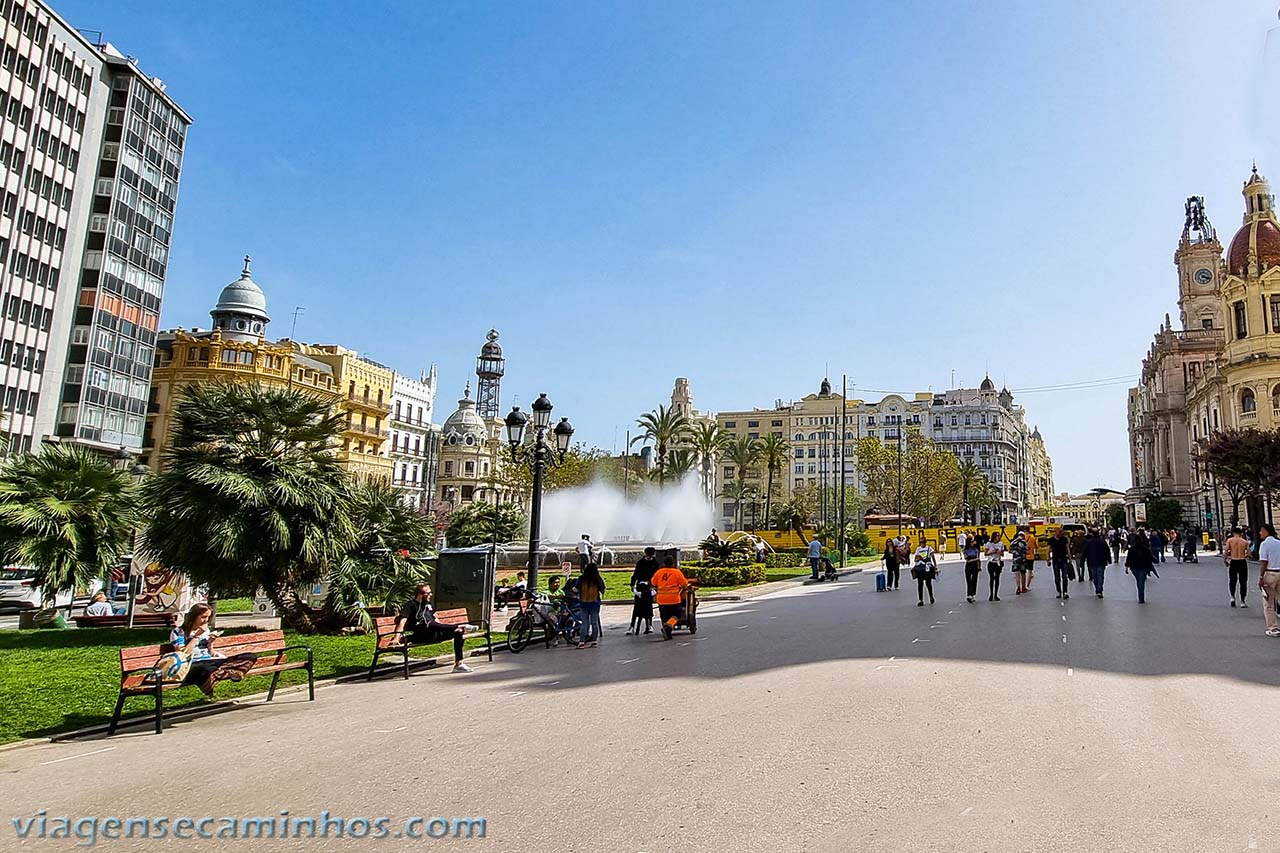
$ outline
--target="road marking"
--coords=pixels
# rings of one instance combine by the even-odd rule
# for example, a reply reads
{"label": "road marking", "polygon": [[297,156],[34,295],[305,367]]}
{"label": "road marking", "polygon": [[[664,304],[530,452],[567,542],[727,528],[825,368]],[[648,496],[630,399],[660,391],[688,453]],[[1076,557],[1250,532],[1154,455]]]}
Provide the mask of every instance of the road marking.
{"label": "road marking", "polygon": [[1065,643],[1067,642],[1067,634],[1064,633],[1062,636],[1062,642]]}
{"label": "road marking", "polygon": [[522,695],[525,695],[525,691],[514,691],[509,693],[510,696],[514,697]]}
{"label": "road marking", "polygon": [[737,626],[736,630],[740,630],[750,627],[747,625],[743,625],[741,626]]}
{"label": "road marking", "polygon": [[633,659],[621,660],[616,661],[617,663],[622,664],[628,664],[640,660],[638,657]]}
{"label": "road marking", "polygon": [[374,730],[375,733],[393,733],[402,731],[406,730],[407,726],[402,726],[395,729],[389,730]]}
{"label": "road marking", "polygon": [[1258,849],[1258,843],[1256,839],[1250,836],[1250,838],[1247,849]]}
{"label": "road marking", "polygon": [[117,749],[115,746],[80,754],[65,757],[44,762],[39,766],[43,766],[51,764],[99,754]]}
{"label": "road marking", "polygon": [[893,656],[889,658],[889,662],[905,662],[911,660],[906,658],[900,658]]}
{"label": "road marking", "polygon": [[966,816],[973,811],[973,807],[968,807],[961,812],[961,816]]}
{"label": "road marking", "polygon": [[1068,667],[1067,671],[1067,675],[1069,676],[1073,676],[1073,668]]}
{"label": "road marking", "polygon": [[920,638],[918,637],[914,639],[913,638],[912,643],[931,642],[931,640]]}
{"label": "road marking", "polygon": [[949,615],[956,613],[957,612],[953,610],[949,610],[948,612],[948,616]]}
{"label": "road marking", "polygon": [[877,671],[889,668],[898,668],[897,664],[884,664],[876,666]]}
{"label": "road marking", "polygon": [[1062,615],[1062,621],[1067,621],[1067,618],[1064,613],[1064,615]]}
{"label": "road marking", "polygon": [[560,680],[544,683],[540,686],[554,686],[560,683]]}
{"label": "road marking", "polygon": [[1104,772],[1097,777],[1096,781],[1101,781],[1105,779],[1109,774],[1108,772]]}

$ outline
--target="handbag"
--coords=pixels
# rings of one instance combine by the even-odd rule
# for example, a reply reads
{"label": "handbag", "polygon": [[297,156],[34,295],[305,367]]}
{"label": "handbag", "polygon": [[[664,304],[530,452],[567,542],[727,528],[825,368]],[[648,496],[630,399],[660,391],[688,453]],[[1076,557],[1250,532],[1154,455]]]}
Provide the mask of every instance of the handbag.
{"label": "handbag", "polygon": [[192,661],[190,653],[180,650],[167,653],[158,658],[152,666],[152,671],[144,680],[151,681],[181,681],[185,680],[190,670]]}

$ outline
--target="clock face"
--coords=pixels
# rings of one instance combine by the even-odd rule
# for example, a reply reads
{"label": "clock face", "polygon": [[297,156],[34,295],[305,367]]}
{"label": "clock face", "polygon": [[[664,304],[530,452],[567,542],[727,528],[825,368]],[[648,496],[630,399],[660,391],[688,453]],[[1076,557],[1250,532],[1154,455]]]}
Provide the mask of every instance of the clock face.
{"label": "clock face", "polygon": [[1200,268],[1195,273],[1194,277],[1196,282],[1202,285],[1209,284],[1213,278],[1211,270],[1207,268]]}

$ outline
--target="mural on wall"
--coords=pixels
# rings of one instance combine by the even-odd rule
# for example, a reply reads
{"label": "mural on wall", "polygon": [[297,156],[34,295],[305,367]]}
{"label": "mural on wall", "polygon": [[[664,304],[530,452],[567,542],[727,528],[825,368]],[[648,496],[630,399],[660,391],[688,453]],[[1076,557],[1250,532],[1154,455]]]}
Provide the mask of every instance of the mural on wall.
{"label": "mural on wall", "polygon": [[176,569],[166,568],[152,558],[134,562],[135,572],[140,562],[142,566],[142,582],[135,605],[138,612],[184,612],[190,605],[192,596],[189,580],[186,575]]}

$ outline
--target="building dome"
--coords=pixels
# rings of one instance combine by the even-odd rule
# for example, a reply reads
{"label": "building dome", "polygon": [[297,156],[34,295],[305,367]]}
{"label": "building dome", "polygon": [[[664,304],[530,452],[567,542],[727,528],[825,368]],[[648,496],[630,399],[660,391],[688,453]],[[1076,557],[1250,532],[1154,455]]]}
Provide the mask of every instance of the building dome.
{"label": "building dome", "polygon": [[1042,441],[1042,437],[1037,424],[1034,428],[1031,437],[1033,439]]}
{"label": "building dome", "polygon": [[243,313],[256,315],[268,321],[266,297],[262,289],[251,277],[250,268],[251,258],[247,254],[244,259],[244,268],[239,278],[226,286],[222,291],[214,310],[216,312]]}
{"label": "building dome", "polygon": [[458,409],[448,417],[443,424],[442,431],[445,443],[450,446],[465,445],[475,445],[483,442],[487,434],[486,425],[476,410],[476,402],[470,398],[469,385],[464,392],[464,397],[458,401]]}
{"label": "building dome", "polygon": [[1228,251],[1228,266],[1231,273],[1242,277],[1247,274],[1251,247],[1254,251],[1260,273],[1274,266],[1280,265],[1280,228],[1273,221],[1266,219],[1257,219],[1242,226],[1233,238]]}
{"label": "building dome", "polygon": [[1229,272],[1242,277],[1250,275],[1250,261],[1255,262],[1257,275],[1274,266],[1280,266],[1280,226],[1277,222],[1274,210],[1274,197],[1271,193],[1266,179],[1258,174],[1256,164],[1242,191],[1246,201],[1246,208],[1242,225],[1233,238],[1229,247],[1227,258]]}
{"label": "building dome", "polygon": [[481,358],[501,358],[503,354],[501,345],[497,342],[499,337],[499,333],[496,329],[492,329],[487,333],[486,342],[482,347],[481,352]]}
{"label": "building dome", "polygon": [[979,391],[995,391],[995,385],[987,375],[979,386]]}

